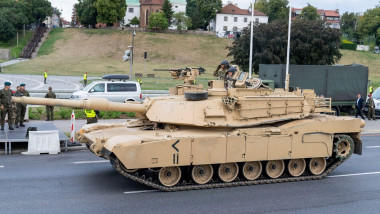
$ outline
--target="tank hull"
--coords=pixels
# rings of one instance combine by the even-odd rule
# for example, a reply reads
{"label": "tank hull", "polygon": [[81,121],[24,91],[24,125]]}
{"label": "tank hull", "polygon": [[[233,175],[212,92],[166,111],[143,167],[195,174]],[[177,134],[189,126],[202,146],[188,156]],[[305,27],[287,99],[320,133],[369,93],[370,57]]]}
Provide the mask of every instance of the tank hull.
{"label": "tank hull", "polygon": [[[309,164],[313,160],[328,160],[337,162],[346,160],[354,152],[361,155],[360,131],[364,124],[362,120],[348,117],[339,117],[317,114],[313,114],[307,118],[251,128],[221,129],[210,128],[182,127],[170,130],[142,130],[138,128],[128,128],[126,123],[122,124],[85,126],[80,132],[82,142],[86,142],[91,150],[99,156],[109,159],[114,163],[114,167],[122,174],[144,169],[169,169],[175,167],[188,170],[193,167],[209,165],[215,168],[231,163],[236,164],[242,172],[241,166],[251,162],[259,163],[263,166],[272,163],[289,164],[301,160],[300,165]],[[337,153],[337,141],[342,139],[351,138],[346,142],[353,142],[342,158]],[[284,166],[280,176],[284,176],[288,166]],[[314,174],[318,175],[327,170],[327,164],[322,171]],[[308,171],[304,169],[301,174],[295,177],[301,176]],[[262,169],[262,176],[268,172]],[[182,179],[192,179],[183,175]]]}

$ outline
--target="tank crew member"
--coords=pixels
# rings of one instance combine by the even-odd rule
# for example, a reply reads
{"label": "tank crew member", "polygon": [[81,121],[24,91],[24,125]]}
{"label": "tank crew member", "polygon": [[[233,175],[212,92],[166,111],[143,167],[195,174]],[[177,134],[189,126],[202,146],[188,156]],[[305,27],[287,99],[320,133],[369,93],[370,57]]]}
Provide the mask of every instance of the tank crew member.
{"label": "tank crew member", "polygon": [[371,120],[371,119],[376,120],[375,115],[375,105],[374,101],[372,97],[372,94],[369,94],[368,103],[368,119]]}
{"label": "tank crew member", "polygon": [[[24,104],[18,103],[16,104],[16,108],[17,114],[16,112],[15,127],[18,128],[19,128],[19,122],[21,127],[25,127],[25,125],[23,124],[25,116],[26,110],[27,109],[26,106],[28,105]],[[25,84],[23,83],[21,84],[20,85],[20,89],[16,91],[16,92],[15,96],[20,97],[25,96],[29,97],[30,96],[28,91],[26,90],[25,89]]]}
{"label": "tank crew member", "polygon": [[356,102],[356,106],[355,104],[356,110],[356,115],[355,117],[357,118],[359,114],[363,120],[365,119],[362,114],[362,112],[364,108],[364,104],[363,104],[364,102],[362,98],[361,99],[361,94],[358,94],[357,96],[358,98]]}
{"label": "tank crew member", "polygon": [[[54,119],[54,106],[46,106],[46,117],[47,117],[46,121],[53,121]],[[45,98],[55,99],[56,97],[56,95],[53,91],[52,93],[52,88],[53,87],[49,86],[49,91],[46,93]]]}
{"label": "tank crew member", "polygon": [[[224,61],[221,61],[220,65],[218,65],[217,69],[214,71],[213,76],[217,77],[221,80],[226,80],[227,74],[227,72],[230,67],[230,65],[228,61],[226,60],[222,60]],[[220,70],[221,69],[223,70]]]}
{"label": "tank crew member", "polygon": [[13,126],[12,125],[12,112],[13,112],[11,104],[12,97],[13,95],[12,90],[10,90],[11,83],[9,82],[5,82],[4,85],[4,89],[0,90],[0,96],[1,118],[0,122],[1,126],[1,130],[4,130],[5,118],[7,114],[8,116],[8,120],[9,130],[14,130]]}
{"label": "tank crew member", "polygon": [[84,87],[86,87],[87,83],[87,72],[85,72],[84,77]]}
{"label": "tank crew member", "polygon": [[227,74],[227,79],[226,77],[228,84],[228,88],[232,88],[236,86],[235,85],[236,79],[234,78],[236,71],[237,73],[237,68],[233,66],[232,66],[228,69]]}
{"label": "tank crew member", "polygon": [[87,124],[96,123],[98,122],[98,116],[100,113],[99,111],[95,110],[89,110],[85,109],[85,111],[87,118]]}
{"label": "tank crew member", "polygon": [[44,84],[47,84],[46,80],[47,82],[47,75],[48,77],[47,73],[47,69],[45,69],[44,76]]}

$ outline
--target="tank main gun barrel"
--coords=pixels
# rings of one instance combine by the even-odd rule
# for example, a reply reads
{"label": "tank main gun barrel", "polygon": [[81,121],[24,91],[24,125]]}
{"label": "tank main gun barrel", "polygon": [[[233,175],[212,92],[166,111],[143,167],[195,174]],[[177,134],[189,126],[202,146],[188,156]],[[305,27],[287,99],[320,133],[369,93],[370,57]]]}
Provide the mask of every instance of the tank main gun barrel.
{"label": "tank main gun barrel", "polygon": [[56,99],[44,98],[28,97],[22,96],[24,97],[12,97],[12,102],[17,103],[27,104],[40,105],[54,106],[69,107],[83,109],[89,109],[103,111],[114,111],[129,112],[133,112],[145,114],[146,110],[143,104],[131,103],[121,103],[108,101],[106,98],[92,98],[80,100]]}

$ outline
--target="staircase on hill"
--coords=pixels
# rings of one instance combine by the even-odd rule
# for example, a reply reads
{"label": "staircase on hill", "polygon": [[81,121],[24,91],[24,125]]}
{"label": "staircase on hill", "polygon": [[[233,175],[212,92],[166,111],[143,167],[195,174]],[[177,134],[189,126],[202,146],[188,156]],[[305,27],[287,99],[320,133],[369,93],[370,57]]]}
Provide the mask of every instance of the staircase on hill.
{"label": "staircase on hill", "polygon": [[39,26],[27,44],[24,48],[19,56],[21,58],[33,58],[37,55],[38,51],[42,44],[46,39],[50,31],[50,29],[46,27],[42,26]]}

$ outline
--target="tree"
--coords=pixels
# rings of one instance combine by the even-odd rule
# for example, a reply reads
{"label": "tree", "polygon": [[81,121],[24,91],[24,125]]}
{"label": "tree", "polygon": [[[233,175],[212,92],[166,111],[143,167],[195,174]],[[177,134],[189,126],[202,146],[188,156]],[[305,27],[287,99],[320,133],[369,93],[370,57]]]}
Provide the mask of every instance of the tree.
{"label": "tree", "polygon": [[73,5],[72,14],[71,21],[71,25],[75,27],[76,26],[80,24],[79,18],[77,10],[78,6],[79,8],[79,3]]}
{"label": "tree", "polygon": [[[292,24],[291,36],[290,59],[290,64],[313,65],[331,65],[338,61],[341,57],[339,50],[340,38],[340,31],[325,27],[323,21],[319,20],[296,19]],[[256,74],[259,72],[259,64],[282,64],[286,63],[287,36],[288,30],[288,25],[286,20],[278,20],[271,23],[254,25],[253,46],[253,68]],[[228,47],[230,51],[228,55],[233,57],[232,63],[235,63],[240,66],[242,70],[248,70],[249,60],[250,26],[243,30],[242,36],[238,39],[234,41],[232,45]]]}
{"label": "tree", "polygon": [[90,25],[90,26],[94,28],[97,23],[97,18],[98,14],[96,4],[97,0],[79,0],[78,6],[77,7],[77,11],[80,23],[86,26]]}
{"label": "tree", "polygon": [[135,16],[130,22],[129,24],[131,25],[138,26],[140,25],[140,23],[139,19]]}
{"label": "tree", "polygon": [[319,19],[319,15],[317,10],[318,9],[312,6],[313,5],[308,4],[308,6],[303,8],[301,13],[299,17],[303,19],[314,20]]}
{"label": "tree", "polygon": [[43,22],[47,17],[52,15],[53,13],[53,9],[51,5],[50,1],[46,0],[20,0],[20,3],[24,3],[24,8],[25,6],[26,13],[30,22]]}
{"label": "tree", "polygon": [[149,29],[157,29],[164,30],[168,28],[168,22],[163,12],[158,12],[160,13],[151,13],[149,16]]}
{"label": "tree", "polygon": [[258,0],[255,4],[254,3],[255,7],[254,9],[264,13],[268,16],[268,21],[271,22],[278,19],[285,19],[288,17],[288,13],[289,11],[287,6],[289,1],[285,0]]}
{"label": "tree", "polygon": [[375,7],[377,8],[367,10],[364,14],[359,20],[358,29],[358,34],[359,32],[361,38],[364,38],[372,35],[376,35],[377,43],[380,43],[380,7]]}
{"label": "tree", "polygon": [[162,7],[162,11],[164,14],[168,22],[169,26],[172,24],[172,19],[174,12],[172,8],[172,5],[169,0],[164,0]]}
{"label": "tree", "polygon": [[3,15],[5,14],[0,12],[0,41],[4,41],[5,42],[13,38],[16,34],[16,29],[12,23]]}
{"label": "tree", "polygon": [[96,5],[97,10],[98,14],[97,18],[97,22],[108,23],[106,24],[111,24],[119,22],[124,18],[126,11],[127,7],[126,2],[125,0],[97,0]]}
{"label": "tree", "polygon": [[188,28],[191,27],[191,20],[186,16],[184,12],[177,12],[179,13],[175,13],[173,17],[173,24],[177,26],[177,30],[183,30]]}
{"label": "tree", "polygon": [[205,30],[206,30],[209,25],[210,21],[215,18],[216,14],[216,11],[220,10],[222,7],[222,1],[220,0],[187,0],[187,9],[186,13],[191,20],[193,28],[201,28]]}
{"label": "tree", "polygon": [[357,27],[359,17],[353,13],[350,13],[346,12],[342,15],[340,24],[342,33],[343,33],[343,37],[351,41],[357,41],[359,36],[358,34]]}

